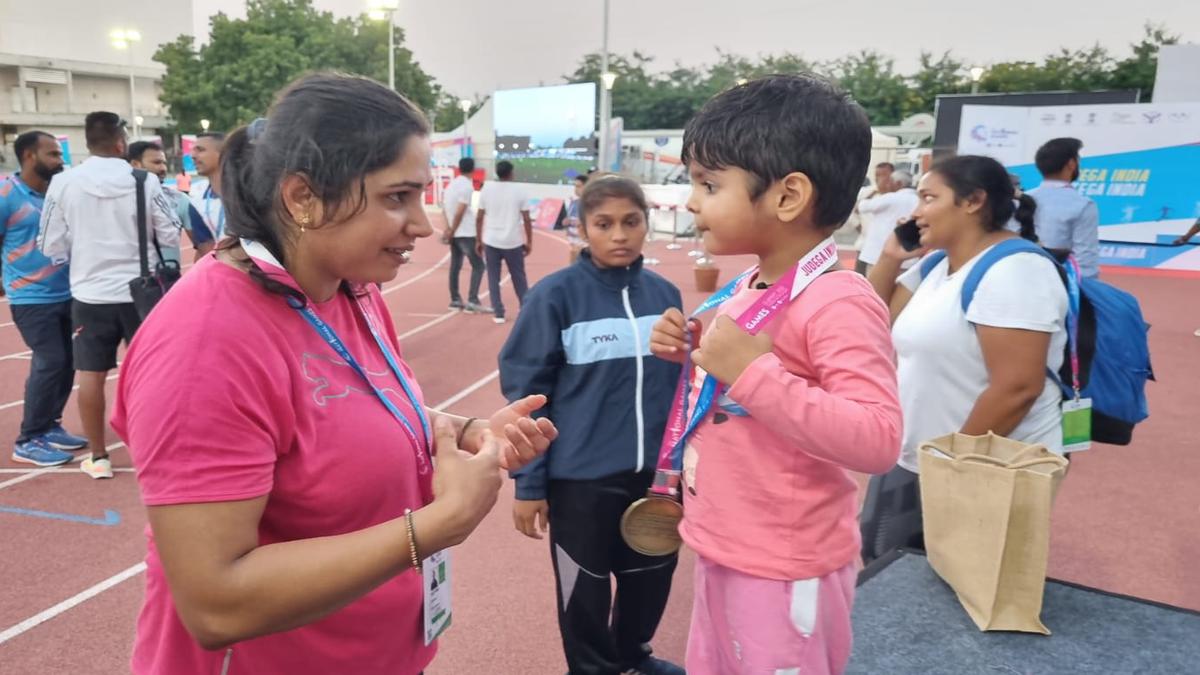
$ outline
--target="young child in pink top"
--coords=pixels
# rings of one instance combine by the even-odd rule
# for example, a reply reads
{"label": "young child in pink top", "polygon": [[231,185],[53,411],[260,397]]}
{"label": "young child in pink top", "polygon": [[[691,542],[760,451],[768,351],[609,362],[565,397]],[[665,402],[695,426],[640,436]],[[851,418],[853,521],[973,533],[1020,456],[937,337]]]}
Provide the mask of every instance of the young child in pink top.
{"label": "young child in pink top", "polygon": [[693,615],[685,666],[691,675],[733,675],[755,673],[841,673],[850,657],[850,618],[860,541],[856,519],[857,487],[849,472],[884,473],[895,465],[900,448],[901,420],[888,312],[862,276],[837,268],[832,233],[849,216],[869,160],[871,133],[864,111],[835,86],[812,76],[772,76],[733,88],[710,100],[685,129],[684,154],[694,188],[687,205],[709,251],[716,255],[757,254],[760,264],[738,281],[697,346],[699,322],[671,309],[655,325],[650,348],[659,357],[682,362],[689,355],[697,368],[688,409],[696,412],[705,376],[717,381],[711,408],[687,441],[682,460],[684,507],[681,538],[700,555],[695,570]]}

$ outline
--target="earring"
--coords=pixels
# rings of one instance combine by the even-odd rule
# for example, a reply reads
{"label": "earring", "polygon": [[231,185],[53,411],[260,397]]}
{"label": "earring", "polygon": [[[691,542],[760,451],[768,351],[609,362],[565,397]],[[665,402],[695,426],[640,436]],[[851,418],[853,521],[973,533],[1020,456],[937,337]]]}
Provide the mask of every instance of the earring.
{"label": "earring", "polygon": [[302,235],[306,231],[306,227],[310,222],[310,218],[309,214],[305,213],[298,218],[298,223],[300,227],[300,231]]}

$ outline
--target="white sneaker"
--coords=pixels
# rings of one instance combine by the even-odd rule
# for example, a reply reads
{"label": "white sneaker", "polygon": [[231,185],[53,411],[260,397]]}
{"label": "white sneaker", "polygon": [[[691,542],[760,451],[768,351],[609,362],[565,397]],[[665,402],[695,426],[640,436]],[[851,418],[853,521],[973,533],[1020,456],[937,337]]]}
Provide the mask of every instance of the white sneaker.
{"label": "white sneaker", "polygon": [[504,317],[494,317],[492,321],[496,324],[502,324],[506,323],[506,318]]}
{"label": "white sneaker", "polygon": [[113,478],[113,473],[110,459],[107,457],[96,460],[93,460],[91,454],[83,460],[80,466],[81,471],[94,479],[109,479]]}

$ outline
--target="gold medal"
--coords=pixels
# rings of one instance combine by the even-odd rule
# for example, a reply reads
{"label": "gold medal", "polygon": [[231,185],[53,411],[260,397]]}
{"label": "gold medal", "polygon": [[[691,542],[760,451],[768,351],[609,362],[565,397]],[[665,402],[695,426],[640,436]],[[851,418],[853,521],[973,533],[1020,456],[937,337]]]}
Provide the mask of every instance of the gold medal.
{"label": "gold medal", "polygon": [[635,502],[627,508],[621,519],[620,530],[624,540],[634,551],[649,556],[663,556],[675,553],[683,543],[677,529],[683,517],[683,508],[681,503],[673,498],[652,493],[650,495]]}

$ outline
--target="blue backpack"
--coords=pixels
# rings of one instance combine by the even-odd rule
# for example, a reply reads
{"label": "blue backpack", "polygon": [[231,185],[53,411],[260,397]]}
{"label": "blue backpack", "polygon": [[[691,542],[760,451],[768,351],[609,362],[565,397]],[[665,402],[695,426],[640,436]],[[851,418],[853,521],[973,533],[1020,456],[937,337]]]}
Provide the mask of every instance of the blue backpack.
{"label": "blue backpack", "polygon": [[[1078,306],[1078,341],[1080,396],[1093,402],[1093,441],[1116,445],[1129,445],[1134,426],[1149,417],[1144,385],[1147,380],[1154,380],[1147,337],[1149,326],[1144,320],[1138,301],[1128,293],[1096,279],[1079,279],[1079,302],[1071,301],[1071,307]],[[966,312],[984,275],[998,261],[1011,255],[1025,252],[1036,253],[1053,261],[1070,294],[1068,272],[1056,257],[1040,246],[1025,239],[1017,238],[1003,241],[984,254],[964,280],[961,302],[962,310]],[[1063,365],[1057,374],[1048,370],[1048,375],[1059,385],[1065,399],[1074,399],[1069,344],[1065,351]],[[920,270],[922,279],[947,255],[944,251],[936,251],[923,259]]]}

